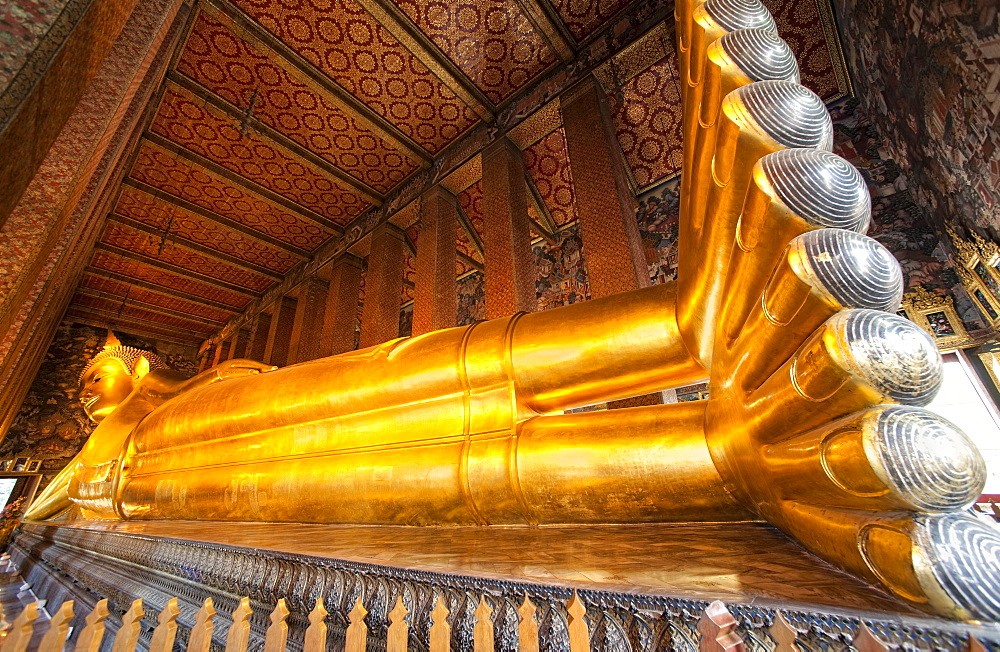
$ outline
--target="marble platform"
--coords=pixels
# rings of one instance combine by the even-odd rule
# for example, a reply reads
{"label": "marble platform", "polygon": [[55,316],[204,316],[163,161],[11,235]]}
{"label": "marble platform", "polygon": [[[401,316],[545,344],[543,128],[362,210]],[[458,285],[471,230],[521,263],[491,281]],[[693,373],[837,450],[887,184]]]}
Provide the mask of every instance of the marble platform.
{"label": "marble platform", "polygon": [[[664,627],[682,650],[693,639],[699,613],[711,600],[722,600],[739,619],[750,649],[770,647],[766,630],[778,609],[817,644],[815,650],[851,640],[861,618],[888,640],[917,649],[961,649],[970,631],[981,640],[1000,642],[1000,628],[961,626],[929,617],[880,590],[821,561],[765,523],[513,528],[421,528],[201,522],[103,522],[77,521],[58,524],[26,524],[18,534],[10,552],[27,566],[25,577],[51,600],[65,599],[75,587],[122,602],[140,596],[154,604],[177,594],[188,601],[181,614],[191,617],[205,596],[212,596],[221,614],[241,595],[250,595],[264,615],[279,596],[288,599],[293,613],[289,623],[300,630],[316,596],[324,594],[332,618],[346,628],[346,616],[359,596],[364,600],[375,637],[397,595],[408,595],[416,610],[428,610],[434,594],[446,593],[463,614],[483,594],[510,612],[527,594],[551,620],[549,638],[559,639],[559,615],[574,590],[586,601],[593,626],[604,622],[604,641],[645,626],[651,636]],[[414,613],[415,637],[421,635],[420,614]]]}

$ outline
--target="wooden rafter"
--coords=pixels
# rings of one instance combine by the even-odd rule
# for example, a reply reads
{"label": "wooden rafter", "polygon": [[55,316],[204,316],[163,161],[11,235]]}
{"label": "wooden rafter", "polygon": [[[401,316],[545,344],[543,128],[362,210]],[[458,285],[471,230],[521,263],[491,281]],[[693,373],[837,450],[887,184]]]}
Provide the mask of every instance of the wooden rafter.
{"label": "wooden rafter", "polygon": [[150,322],[129,317],[120,317],[106,311],[96,310],[88,307],[72,305],[67,312],[67,319],[77,323],[81,323],[101,328],[107,328],[111,322],[117,327],[134,335],[187,345],[197,344],[205,340],[205,336],[155,322]]}
{"label": "wooden rafter", "polygon": [[239,313],[242,308],[208,299],[195,295],[138,279],[132,278],[126,275],[103,269],[89,266],[84,269],[84,273],[103,278],[140,287],[153,292],[197,303],[235,314]]}
{"label": "wooden rafter", "polygon": [[525,182],[529,201],[531,201],[541,219],[541,223],[528,217],[537,231],[549,244],[556,244],[555,234],[557,227],[534,181],[530,175],[525,173]]}
{"label": "wooden rafter", "polygon": [[479,236],[461,205],[457,205],[457,210],[458,220],[470,241],[485,261],[484,246]]}
{"label": "wooden rafter", "polygon": [[[362,196],[373,205],[380,206],[384,199],[383,195],[340,168],[255,117],[251,117],[253,129],[273,141],[310,165],[334,177]],[[237,120],[246,118],[242,110],[203,86],[187,77],[174,71],[169,71],[167,77],[169,82],[184,89],[218,110]]]}
{"label": "wooden rafter", "polygon": [[[220,328],[226,322],[220,322],[184,312],[170,309],[137,300],[130,297],[127,300],[128,305],[145,310],[168,316],[204,324],[216,328]],[[83,287],[79,287],[76,291],[78,294],[121,302],[127,298],[119,295]]]}
{"label": "wooden rafter", "polygon": [[343,234],[343,227],[335,222],[312,211],[253,181],[235,173],[209,159],[189,150],[158,134],[148,131],[143,134],[144,139],[168,151],[182,159],[186,162],[203,168],[252,193],[265,198],[297,216],[332,230],[338,235]]}
{"label": "wooden rafter", "polygon": [[95,251],[103,251],[156,268],[197,281],[208,284],[230,291],[250,296],[258,296],[258,292],[224,281],[168,263],[109,244],[98,242],[95,246]]}
{"label": "wooden rafter", "polygon": [[308,258],[310,253],[306,250],[235,221],[181,198],[163,191],[136,179],[127,178],[123,180],[123,184],[134,188],[152,196],[159,201],[192,213],[238,232],[244,236],[283,250],[300,258]]}
{"label": "wooden rafter", "polygon": [[432,159],[426,151],[398,128],[344,89],[282,41],[270,34],[232,4],[223,0],[204,0],[203,6],[207,12],[217,17],[221,15],[237,25],[243,31],[272,50],[303,74],[322,87],[341,109],[363,121],[367,127],[384,139],[392,143],[425,168],[430,166]]}
{"label": "wooden rafter", "polygon": [[160,238],[165,237],[176,244],[197,252],[207,257],[259,274],[270,277],[275,280],[280,280],[284,278],[283,274],[257,264],[252,263],[231,255],[212,249],[174,233],[165,234],[164,231],[127,217],[114,213],[108,216],[109,221],[114,221],[151,236]]}
{"label": "wooden rafter", "polygon": [[536,30],[546,41],[563,63],[569,63],[576,57],[575,40],[569,32],[550,3],[543,0],[517,0],[518,5]]}

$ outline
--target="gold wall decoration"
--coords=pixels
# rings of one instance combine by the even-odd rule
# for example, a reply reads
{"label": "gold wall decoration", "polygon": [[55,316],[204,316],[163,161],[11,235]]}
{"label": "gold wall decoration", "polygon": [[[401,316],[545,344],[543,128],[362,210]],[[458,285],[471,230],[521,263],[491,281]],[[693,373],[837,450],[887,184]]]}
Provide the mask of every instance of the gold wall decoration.
{"label": "gold wall decoration", "polygon": [[958,254],[958,263],[956,269],[966,290],[973,298],[981,313],[989,324],[995,328],[1000,326],[1000,271],[997,267],[1000,262],[1000,247],[993,242],[970,230],[970,239],[962,238],[950,225],[946,224],[946,230]]}
{"label": "gold wall decoration", "polygon": [[899,314],[911,320],[929,333],[939,348],[944,351],[967,346],[973,343],[955,309],[953,298],[947,295],[943,296],[932,293],[921,286],[917,286],[903,295],[902,304]]}

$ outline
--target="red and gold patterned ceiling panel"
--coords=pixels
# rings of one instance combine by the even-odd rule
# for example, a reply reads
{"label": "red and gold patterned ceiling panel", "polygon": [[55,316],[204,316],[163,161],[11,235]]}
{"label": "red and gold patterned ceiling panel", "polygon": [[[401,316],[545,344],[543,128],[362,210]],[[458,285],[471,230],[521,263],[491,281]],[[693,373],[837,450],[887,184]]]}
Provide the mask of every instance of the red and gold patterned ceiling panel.
{"label": "red and gold patterned ceiling panel", "polygon": [[313,251],[335,234],[330,229],[295,216],[273,203],[232,183],[208,170],[180,159],[172,153],[148,141],[144,140],[130,175],[135,179],[270,236],[308,251]]}
{"label": "red and gold patterned ceiling panel", "polygon": [[653,64],[623,85],[621,100],[612,93],[607,97],[613,108],[613,118],[618,140],[637,185],[642,189],[664,178],[680,171],[682,164],[682,153],[680,145],[682,137],[682,113],[676,81],[676,58],[672,49],[669,54]]}
{"label": "red and gold patterned ceiling panel", "polygon": [[204,304],[191,301],[159,292],[155,292],[146,288],[130,285],[124,282],[91,274],[85,274],[79,287],[125,298],[166,309],[184,313],[218,322],[223,324],[234,315],[236,311],[226,311]]}
{"label": "red and gold patterned ceiling panel", "polygon": [[[136,322],[130,319],[118,317],[113,320],[115,331],[123,332],[170,341],[178,341],[196,344],[204,338],[196,333],[184,333],[144,323]],[[77,320],[106,325],[109,320],[107,316],[85,308],[70,305],[64,318],[71,321]]]}
{"label": "red and gold patterned ceiling panel", "polygon": [[500,103],[522,88],[557,60],[556,56],[520,9],[517,3],[506,0],[475,0],[471,2],[447,3],[436,0],[400,0],[396,3],[409,17],[476,85],[493,103]]}
{"label": "red and gold patterned ceiling panel", "polygon": [[628,4],[630,0],[551,0],[552,5],[569,31],[578,42],[585,39]]}
{"label": "red and gold patterned ceiling panel", "polygon": [[243,309],[253,299],[252,295],[238,293],[155,267],[105,251],[94,251],[91,264],[94,268],[112,272],[160,286],[168,290],[175,290],[230,306],[237,310]]}
{"label": "red and gold patterned ceiling panel", "polygon": [[152,131],[300,205],[343,225],[371,205],[365,199],[331,175],[317,169],[307,162],[298,158],[279,145],[250,129],[242,136],[239,128],[224,114],[184,89],[169,84],[151,127]]}
{"label": "red and gold patterned ceiling panel", "polygon": [[287,64],[258,43],[251,44],[235,35],[231,28],[203,12],[199,15],[176,69],[236,106],[246,109],[255,93],[253,116],[377,191],[385,194],[419,166],[358,121],[337,107],[326,94],[299,76],[289,71]]}
{"label": "red and gold patterned ceiling panel", "polygon": [[557,227],[562,227],[576,220],[575,199],[563,129],[560,127],[526,149],[522,153],[527,171],[534,182],[549,213]]}
{"label": "red and gold patterned ceiling panel", "polygon": [[116,213],[161,230],[169,228],[170,233],[204,246],[280,273],[285,273],[301,261],[299,257],[277,247],[254,239],[218,223],[165,202],[141,190],[124,185],[116,209]]}
{"label": "red and gold patterned ceiling panel", "polygon": [[123,308],[122,302],[107,298],[81,294],[74,295],[71,305],[78,307],[113,313],[126,318],[132,318],[192,332],[205,336],[209,335],[216,330],[216,326],[148,310],[126,303]]}
{"label": "red and gold patterned ceiling panel", "polygon": [[822,98],[829,100],[842,95],[834,65],[834,60],[830,50],[830,41],[836,42],[837,34],[828,32],[821,15],[817,0],[763,0],[763,4],[770,10],[777,24],[779,34],[788,44],[799,63],[801,82]]}
{"label": "red and gold patterned ceiling panel", "polygon": [[147,234],[117,222],[107,222],[101,242],[138,254],[144,255],[178,267],[236,285],[254,292],[263,292],[273,283],[274,279],[252,271],[240,268],[226,262],[215,259],[169,241],[160,249],[160,240]]}
{"label": "red and gold patterned ceiling panel", "polygon": [[437,153],[478,121],[477,115],[386,30],[352,0],[232,0],[234,4],[357,98],[394,125],[429,152]]}

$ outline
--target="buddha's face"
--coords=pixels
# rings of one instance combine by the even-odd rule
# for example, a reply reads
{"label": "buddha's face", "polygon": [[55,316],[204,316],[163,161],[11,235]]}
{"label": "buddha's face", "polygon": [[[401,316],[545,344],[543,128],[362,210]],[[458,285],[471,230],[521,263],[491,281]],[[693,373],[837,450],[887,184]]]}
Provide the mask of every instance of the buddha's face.
{"label": "buddha's face", "polygon": [[134,379],[124,363],[116,358],[106,358],[100,362],[87,372],[81,380],[79,397],[89,418],[96,423],[100,422],[131,394],[134,388]]}

